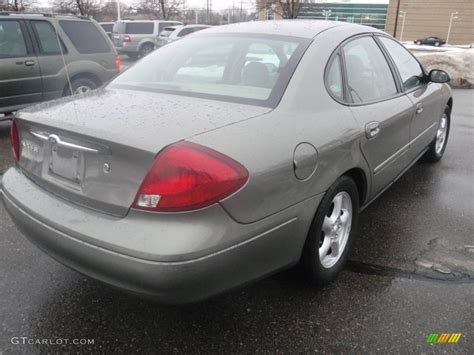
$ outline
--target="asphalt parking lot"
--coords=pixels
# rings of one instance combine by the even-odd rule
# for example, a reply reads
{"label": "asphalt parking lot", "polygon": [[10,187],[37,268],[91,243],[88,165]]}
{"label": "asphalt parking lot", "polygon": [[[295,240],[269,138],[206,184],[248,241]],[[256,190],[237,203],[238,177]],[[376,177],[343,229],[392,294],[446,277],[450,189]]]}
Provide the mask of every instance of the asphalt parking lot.
{"label": "asphalt parking lot", "polygon": [[[443,160],[437,164],[417,163],[393,186],[361,214],[359,234],[349,263],[336,282],[322,289],[313,289],[304,283],[297,267],[201,303],[177,307],[164,306],[119,291],[83,276],[55,262],[29,243],[18,231],[0,203],[0,353],[111,352],[199,352],[206,353],[267,352],[374,353],[471,353],[474,348],[474,223],[474,161],[474,90],[455,90],[450,141]],[[7,121],[0,124],[0,174],[11,164]],[[458,344],[426,344],[425,338],[432,333],[463,333]],[[47,340],[47,344],[22,344],[20,337]],[[65,339],[85,339],[94,342],[85,345],[65,344]],[[59,338],[63,344],[55,344]]]}

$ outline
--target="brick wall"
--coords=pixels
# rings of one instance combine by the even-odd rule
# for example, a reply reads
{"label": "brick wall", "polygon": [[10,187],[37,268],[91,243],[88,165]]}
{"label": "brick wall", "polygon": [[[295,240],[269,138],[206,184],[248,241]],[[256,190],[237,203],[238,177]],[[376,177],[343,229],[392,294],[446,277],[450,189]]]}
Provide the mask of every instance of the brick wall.
{"label": "brick wall", "polygon": [[[452,12],[459,12],[458,19],[453,20],[449,42],[451,44],[467,44],[474,43],[474,23],[473,19],[474,11],[474,0],[400,0],[400,10],[406,12],[406,17],[403,35],[403,40],[412,40],[429,36],[437,36],[446,40],[450,18]],[[390,0],[386,25],[385,30],[389,33],[393,35],[396,14],[397,0]],[[403,17],[399,17],[396,37],[400,39],[402,27]]]}

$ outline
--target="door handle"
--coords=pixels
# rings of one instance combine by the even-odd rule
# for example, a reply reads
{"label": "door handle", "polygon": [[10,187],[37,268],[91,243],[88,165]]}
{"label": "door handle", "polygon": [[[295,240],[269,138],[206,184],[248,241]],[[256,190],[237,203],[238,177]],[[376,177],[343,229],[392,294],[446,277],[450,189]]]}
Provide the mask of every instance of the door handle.
{"label": "door handle", "polygon": [[378,135],[380,131],[379,122],[375,122],[375,121],[367,124],[365,128],[366,136],[369,139],[373,138]]}
{"label": "door handle", "polygon": [[418,103],[416,106],[416,113],[417,115],[422,113],[424,109],[423,106],[423,104],[422,103]]}
{"label": "door handle", "polygon": [[31,66],[35,65],[35,61],[31,60],[27,60],[24,62],[25,66]]}

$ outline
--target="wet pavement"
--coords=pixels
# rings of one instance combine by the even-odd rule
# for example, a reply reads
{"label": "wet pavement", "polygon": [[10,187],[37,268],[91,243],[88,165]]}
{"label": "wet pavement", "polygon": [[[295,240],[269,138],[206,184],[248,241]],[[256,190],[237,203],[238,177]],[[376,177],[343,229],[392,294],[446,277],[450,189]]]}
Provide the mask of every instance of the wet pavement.
{"label": "wet pavement", "polygon": [[[201,303],[178,307],[163,306],[122,292],[80,275],[53,261],[29,243],[16,229],[0,203],[0,353],[93,352],[200,352],[204,353],[267,352],[294,352],[298,351],[362,353],[373,352],[390,353],[472,353],[474,346],[474,222],[474,160],[474,91],[458,90],[454,92],[454,107],[450,140],[443,160],[439,164],[416,163],[403,177],[362,213],[358,237],[348,265],[337,281],[325,288],[317,290],[305,285],[298,267]],[[0,123],[0,173],[11,163],[7,123]],[[431,333],[463,333],[458,344],[426,344],[425,339]],[[94,342],[83,345],[50,344],[65,341]],[[21,344],[46,340],[49,344]]]}

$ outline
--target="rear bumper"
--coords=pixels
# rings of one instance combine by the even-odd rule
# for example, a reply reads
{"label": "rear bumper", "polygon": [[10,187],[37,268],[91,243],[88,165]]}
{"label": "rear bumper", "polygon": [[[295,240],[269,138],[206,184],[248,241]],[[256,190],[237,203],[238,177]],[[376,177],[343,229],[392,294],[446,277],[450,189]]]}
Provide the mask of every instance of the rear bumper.
{"label": "rear bumper", "polygon": [[[159,254],[167,250],[184,250],[181,239],[175,234],[175,238],[167,238],[164,233],[169,226],[170,233],[177,233],[171,226],[162,225],[158,235],[147,235],[147,228],[135,229],[135,242],[137,234],[143,241],[136,245],[136,250],[126,249],[118,243],[110,246],[96,239],[80,237],[91,223],[102,229],[89,215],[98,213],[80,209],[40,189],[16,169],[12,167],[4,176],[1,193],[7,210],[18,227],[32,242],[45,252],[60,262],[84,274],[112,285],[135,292],[152,296],[162,302],[175,304],[192,302],[200,300],[261,277],[297,262],[300,256],[309,224],[305,225],[310,220],[303,215],[299,218],[292,211],[288,216],[285,212],[278,218],[268,218],[263,226],[261,221],[253,225],[240,225],[229,218],[224,222],[232,225],[227,233],[233,230],[234,236],[223,234],[219,236],[221,243],[215,243],[214,248],[203,248],[205,239],[213,239],[214,231],[194,226],[195,235],[187,237],[187,250],[196,252],[170,255]],[[111,226],[124,220],[140,218],[132,215],[120,220],[105,215],[101,217]],[[148,255],[141,249],[151,237],[161,243],[148,244]],[[315,198],[299,207],[306,211],[320,198]],[[68,213],[68,208],[75,208],[82,214],[82,218]],[[38,199],[43,206],[41,210],[31,210]],[[126,232],[115,236],[117,240],[133,236]],[[31,197],[27,199],[18,189],[26,189]],[[66,211],[62,214],[57,215],[54,205]],[[56,225],[50,218],[49,213],[56,214],[57,218]],[[257,231],[250,237],[245,237],[249,232],[249,228]],[[240,240],[230,245],[223,240]],[[142,218],[139,223],[149,223],[146,218]],[[167,245],[175,239],[177,244],[173,246]],[[217,232],[221,229],[216,221]],[[194,245],[191,249],[188,244]]]}

